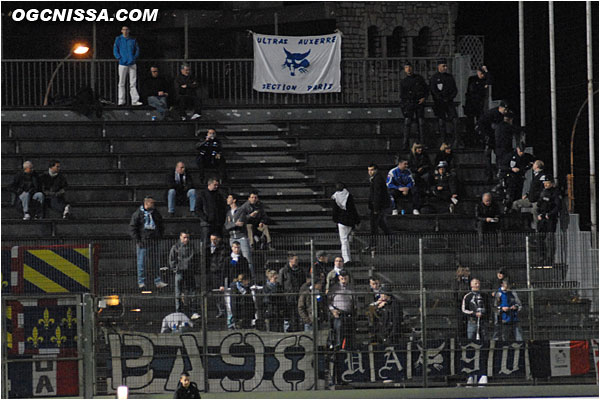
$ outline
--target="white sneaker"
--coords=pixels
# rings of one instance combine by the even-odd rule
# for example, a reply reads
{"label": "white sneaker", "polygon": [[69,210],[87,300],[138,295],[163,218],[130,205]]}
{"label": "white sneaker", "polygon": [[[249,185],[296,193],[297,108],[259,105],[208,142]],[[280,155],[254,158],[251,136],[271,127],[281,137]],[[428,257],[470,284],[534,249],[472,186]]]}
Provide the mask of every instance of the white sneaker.
{"label": "white sneaker", "polygon": [[474,377],[473,376],[469,376],[467,381],[466,384],[468,385],[472,385],[474,381]]}
{"label": "white sneaker", "polygon": [[164,287],[168,286],[168,284],[162,281],[160,281],[155,284],[158,289],[164,288]]}
{"label": "white sneaker", "polygon": [[195,113],[191,116],[191,120],[193,120],[197,119],[201,117],[201,114]]}
{"label": "white sneaker", "polygon": [[399,210],[395,209],[392,211],[392,215],[398,215],[398,211]]}
{"label": "white sneaker", "polygon": [[137,102],[132,102],[132,106],[142,106],[143,104],[142,102],[136,101]]}
{"label": "white sneaker", "polygon": [[196,320],[200,318],[200,315],[197,313],[193,313],[191,317],[189,318],[192,320]]}
{"label": "white sneaker", "polygon": [[25,213],[23,219],[24,220],[29,220],[31,219],[31,215],[29,213]]}
{"label": "white sneaker", "polygon": [[488,379],[487,375],[482,375],[479,380],[478,382],[480,386],[481,387],[482,387],[488,383]]}
{"label": "white sneaker", "polygon": [[70,206],[71,205],[67,204],[64,209],[62,217],[63,217],[63,219],[69,218],[68,217],[70,213]]}
{"label": "white sneaker", "polygon": [[142,290],[146,288],[146,285],[144,283],[140,283],[139,285],[138,283],[139,289],[143,289]]}
{"label": "white sneaker", "polygon": [[185,121],[187,118],[188,117],[182,116],[179,118],[183,121]]}
{"label": "white sneaker", "polygon": [[420,215],[420,214],[419,210],[415,209],[413,211],[414,216],[415,215]]}

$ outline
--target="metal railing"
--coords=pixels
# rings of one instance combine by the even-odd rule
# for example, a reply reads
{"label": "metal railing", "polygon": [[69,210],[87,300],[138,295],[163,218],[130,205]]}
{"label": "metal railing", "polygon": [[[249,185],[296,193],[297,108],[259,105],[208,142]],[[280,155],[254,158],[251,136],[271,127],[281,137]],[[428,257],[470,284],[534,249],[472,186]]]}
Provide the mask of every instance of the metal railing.
{"label": "metal railing", "polygon": [[[253,88],[253,59],[185,60],[191,65],[192,74],[202,82],[200,91],[205,104],[211,105],[242,106],[362,104],[378,104],[395,103],[399,101],[399,82],[404,77],[403,66],[406,58],[342,59],[342,93],[298,95],[255,92]],[[6,107],[25,106],[41,106],[50,77],[55,69],[64,60],[2,60],[1,76],[2,80],[2,105]],[[115,60],[103,59],[99,60],[66,60],[55,78],[50,95],[56,105],[66,98],[72,97],[83,87],[88,86],[96,88],[99,97],[113,102],[117,100],[118,65]],[[142,85],[151,65],[157,65],[164,76],[172,78],[176,76],[183,59],[138,60],[138,87]],[[456,100],[462,102],[468,77],[471,71],[469,65],[470,56],[457,56],[449,61],[450,71],[455,77],[460,92]],[[415,72],[427,79],[436,71],[436,58],[411,58]]]}

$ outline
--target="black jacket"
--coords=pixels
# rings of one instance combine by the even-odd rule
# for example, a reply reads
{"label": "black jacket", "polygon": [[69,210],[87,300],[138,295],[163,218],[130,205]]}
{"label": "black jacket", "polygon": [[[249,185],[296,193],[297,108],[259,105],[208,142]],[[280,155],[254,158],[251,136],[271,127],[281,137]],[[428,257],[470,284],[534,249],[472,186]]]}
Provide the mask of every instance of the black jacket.
{"label": "black jacket", "polygon": [[[310,282],[305,282],[300,289],[300,294],[297,307],[300,316],[304,323],[309,324],[313,324],[312,301],[311,286]],[[327,320],[328,315],[326,298],[324,292],[319,291],[315,293],[317,300],[316,307],[319,326],[323,322]]]}
{"label": "black jacket", "polygon": [[455,81],[453,77],[450,73],[440,73],[438,72],[431,77],[430,82],[430,91],[432,94],[433,100],[437,103],[439,102],[452,103],[458,92],[457,87]]}
{"label": "black jacket", "polygon": [[412,172],[414,177],[418,177],[420,178],[424,175],[430,172],[432,167],[430,159],[426,151],[424,149],[421,154],[411,152],[409,163],[409,167]]}
{"label": "black jacket", "polygon": [[286,310],[285,305],[285,296],[280,295],[284,293],[281,284],[277,282],[277,283],[273,285],[268,282],[263,286],[263,304],[265,312],[265,318],[276,319],[283,318]]}
{"label": "black jacket", "polygon": [[[174,81],[175,90],[177,95],[180,96],[186,95],[187,96],[197,96],[196,90],[199,86],[198,81],[193,77],[191,73],[187,76],[182,75],[184,74],[179,73]],[[186,88],[182,88],[181,85],[186,85]]]}
{"label": "black jacket", "polygon": [[179,241],[173,245],[169,253],[169,263],[171,270],[175,272],[191,270],[195,269],[195,259],[196,253],[194,247],[189,243],[185,245]]}
{"label": "black jacket", "polygon": [[477,123],[476,130],[493,142],[495,138],[494,127],[498,124],[504,120],[504,116],[498,109],[498,107],[488,110],[482,114]]}
{"label": "black jacket", "polygon": [[498,205],[493,199],[490,205],[491,206],[487,206],[481,202],[478,203],[475,208],[475,213],[477,221],[481,223],[485,223],[486,218],[500,218],[500,210]]}
{"label": "black jacket", "polygon": [[[270,220],[267,214],[261,201],[256,201],[255,204],[251,204],[248,200],[240,208],[243,210],[247,217],[247,223],[250,224],[257,225],[260,223],[269,224]],[[251,214],[256,211],[259,211],[255,217],[250,217],[250,213]]]}
{"label": "black jacket", "polygon": [[169,189],[175,189],[177,194],[180,196],[182,195],[186,195],[187,191],[194,188],[194,183],[191,175],[187,171],[183,174],[179,174],[180,176],[180,181],[178,184],[175,179],[175,170],[171,170],[166,176],[166,182]]}
{"label": "black jacket", "polygon": [[[438,169],[431,175],[430,182],[430,192],[434,197],[446,200],[448,200],[452,195],[457,194],[457,188],[456,179],[454,175],[447,172],[440,174]],[[438,187],[442,187],[443,189],[439,191]]]}
{"label": "black jacket", "polygon": [[453,171],[456,167],[454,163],[454,155],[452,152],[448,154],[444,151],[438,151],[435,158],[434,166],[435,166],[439,165],[440,161],[446,161],[448,165],[447,170],[449,171]]}
{"label": "black jacket", "polygon": [[63,197],[68,186],[66,179],[63,174],[59,172],[56,176],[52,177],[47,170],[40,177],[39,175],[40,188],[46,197],[51,196]]}
{"label": "black jacket", "polygon": [[479,116],[483,111],[484,104],[487,96],[487,90],[484,86],[489,85],[489,74],[486,74],[482,80],[476,75],[469,77],[467,86],[466,99],[464,110],[466,115]]}
{"label": "black jacket", "polygon": [[198,151],[198,158],[202,160],[204,166],[207,167],[214,166],[219,162],[216,158],[217,155],[221,155],[222,151],[222,145],[220,139],[216,138],[212,139],[208,139],[201,142],[196,143],[196,148]]}
{"label": "black jacket", "polygon": [[24,192],[28,192],[32,194],[41,190],[41,187],[38,174],[36,172],[32,172],[28,174],[24,173],[24,171],[20,171],[16,173],[10,186],[10,190],[18,196]]}
{"label": "black jacket", "polygon": [[[523,153],[520,157],[515,149],[512,155],[511,159],[509,163],[509,168],[511,168],[511,174],[520,178],[523,179],[525,174],[532,166],[535,160],[534,156],[528,153]],[[517,168],[520,170],[517,172],[512,172],[512,168]]]}
{"label": "black jacket", "polygon": [[354,201],[352,194],[349,194],[348,198],[346,202],[346,210],[340,208],[334,200],[333,201],[332,209],[333,213],[333,221],[346,226],[353,227],[360,223],[360,217],[358,214]]}
{"label": "black jacket", "polygon": [[428,93],[427,85],[423,77],[417,74],[413,74],[402,79],[400,83],[400,102],[403,112],[412,110],[418,103],[421,98],[426,98]]}
{"label": "black jacket", "polygon": [[557,221],[561,208],[561,200],[559,190],[555,187],[543,190],[537,203],[539,215],[545,218],[546,216],[553,221]]}
{"label": "black jacket", "polygon": [[211,249],[210,245],[206,247],[207,261],[207,271],[213,274],[220,274],[225,264],[226,256],[227,251],[222,240],[214,250],[211,254]]}
{"label": "black jacket", "polygon": [[196,211],[198,214],[201,221],[202,225],[218,228],[223,226],[226,216],[227,205],[225,200],[218,190],[211,191],[204,187],[199,193],[197,197]]}
{"label": "black jacket", "polygon": [[[246,227],[247,215],[242,208],[238,207],[232,215],[232,209],[228,208],[227,212],[224,226],[225,230],[229,233],[230,238],[236,239],[243,238],[247,237],[247,229]],[[236,225],[237,222],[242,222],[245,224],[241,226]]]}
{"label": "black jacket", "polygon": [[157,209],[152,210],[152,216],[155,226],[155,230],[144,229],[144,213],[139,206],[131,216],[129,227],[130,236],[138,243],[153,239],[159,239],[163,236],[164,228],[161,215]]}
{"label": "black jacket", "polygon": [[377,311],[379,317],[378,322],[378,332],[382,335],[384,343],[394,344],[398,344],[401,337],[402,331],[403,312],[399,302],[393,296],[387,301],[386,305],[379,309]]}
{"label": "black jacket", "polygon": [[177,389],[174,394],[173,399],[201,399],[200,393],[195,382],[191,382],[188,388],[184,388],[179,382]]}
{"label": "black jacket", "polygon": [[461,307],[462,311],[467,317],[473,321],[477,321],[477,317],[475,315],[478,311],[482,313],[481,321],[485,321],[489,320],[490,308],[488,299],[489,295],[484,294],[480,291],[471,291],[463,297],[463,299]]}
{"label": "black jacket", "polygon": [[544,189],[543,183],[545,178],[545,174],[544,170],[541,170],[536,173],[534,170],[532,180],[530,184],[529,190],[527,194],[529,201],[533,203],[538,201],[541,193]]}
{"label": "black jacket", "polygon": [[153,96],[158,96],[158,92],[162,91],[163,92],[170,93],[170,86],[168,82],[164,77],[160,76],[156,78],[150,77],[143,81],[142,88],[142,97],[143,101],[147,103],[148,97]]}
{"label": "black jacket", "polygon": [[501,120],[496,126],[495,129],[495,145],[496,153],[510,154],[513,150],[512,140],[514,136],[519,134],[519,129],[513,125]]}
{"label": "black jacket", "polygon": [[288,264],[279,270],[278,282],[281,284],[283,292],[289,294],[286,298],[287,304],[292,303],[294,307],[297,307],[298,294],[302,285],[307,281],[307,275],[305,269],[298,264],[294,270]]}
{"label": "black jacket", "polygon": [[375,175],[370,178],[370,188],[368,206],[371,211],[375,213],[379,213],[390,207],[390,199],[386,184],[386,178],[378,170]]}
{"label": "black jacket", "polygon": [[[221,282],[223,282],[224,286],[230,285],[240,274],[243,274],[250,278],[250,270],[249,265],[247,260],[244,256],[240,254],[239,258],[237,263],[233,263],[233,261],[230,255],[226,257],[222,269],[222,278]],[[227,280],[227,285],[225,285],[225,280]]]}

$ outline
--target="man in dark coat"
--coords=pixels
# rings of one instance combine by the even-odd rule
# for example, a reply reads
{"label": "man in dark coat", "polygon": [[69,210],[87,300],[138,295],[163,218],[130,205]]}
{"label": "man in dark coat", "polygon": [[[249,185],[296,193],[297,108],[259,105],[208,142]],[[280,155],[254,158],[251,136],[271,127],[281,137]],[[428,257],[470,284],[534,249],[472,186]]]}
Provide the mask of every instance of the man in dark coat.
{"label": "man in dark coat", "polygon": [[488,183],[492,182],[494,174],[494,169],[491,160],[491,154],[495,147],[495,127],[504,120],[504,116],[509,110],[509,106],[505,101],[501,101],[498,107],[493,108],[483,113],[476,125],[475,129],[485,146],[486,168],[486,172]]}
{"label": "man in dark coat", "polygon": [[[207,264],[206,272],[207,278],[207,285],[206,290],[210,291],[216,289],[224,288],[224,281],[222,275],[225,262],[227,256],[226,249],[221,236],[214,233],[210,235],[210,244],[207,249],[207,258],[206,256]],[[218,296],[216,299],[216,307],[218,311],[216,318],[221,318],[224,314],[225,310],[222,297]]]}
{"label": "man in dark coat", "polygon": [[146,290],[145,277],[145,263],[147,259],[151,271],[155,276],[155,286],[160,289],[168,285],[162,281],[159,272],[159,256],[160,252],[159,245],[159,240],[162,238],[164,229],[162,218],[159,212],[155,207],[155,200],[150,196],[145,196],[143,203],[132,215],[129,226],[130,235],[136,244],[138,286],[142,290]]}
{"label": "man in dark coat", "polygon": [[381,228],[385,235],[390,235],[391,233],[386,220],[386,211],[390,208],[391,204],[390,198],[385,181],[386,179],[379,171],[377,164],[370,164],[368,167],[368,172],[370,181],[370,185],[368,205],[370,212],[370,229],[371,237],[370,248],[375,247],[375,237],[378,233],[378,228]]}
{"label": "man in dark coat", "polygon": [[66,178],[64,176],[60,171],[60,161],[56,160],[52,160],[49,164],[49,169],[42,174],[39,178],[41,189],[44,195],[44,205],[42,213],[44,217],[46,206],[56,210],[62,214],[63,219],[68,218],[72,207],[66,201],[66,192],[68,185]]}
{"label": "man in dark coat", "polygon": [[458,92],[454,77],[448,72],[448,68],[445,58],[437,61],[437,68],[438,72],[433,75],[430,80],[430,88],[434,102],[434,113],[438,119],[439,133],[444,143],[447,143],[446,130],[446,123],[451,121],[453,125],[454,147],[457,147],[458,142],[457,117],[456,109],[454,103],[454,99]]}
{"label": "man in dark coat", "polygon": [[333,205],[333,221],[337,223],[341,245],[342,255],[345,263],[350,262],[351,260],[350,242],[349,241],[351,232],[360,222],[360,217],[358,214],[353,197],[346,188],[344,184],[339,181],[336,185],[336,192],[332,195]]}
{"label": "man in dark coat", "polygon": [[190,67],[187,63],[183,63],[180,68],[180,72],[175,79],[174,84],[177,97],[177,110],[182,120],[187,120],[186,108],[193,107],[193,114],[190,120],[194,120],[200,118],[202,113],[201,108],[202,106],[201,99],[198,95],[197,90],[199,87],[199,81],[193,76],[192,76]]}
{"label": "man in dark coat", "polygon": [[223,292],[227,291],[225,297],[225,301],[227,312],[227,325],[229,329],[233,329],[235,325],[232,309],[231,289],[231,284],[241,275],[249,277],[250,275],[250,270],[247,259],[242,255],[240,242],[234,241],[231,245],[231,254],[225,258],[224,264],[222,268],[222,272],[221,279],[222,285],[219,289]]}
{"label": "man in dark coat", "polygon": [[546,174],[544,181],[544,188],[540,195],[537,205],[537,230],[541,235],[540,248],[541,261],[543,265],[552,265],[554,260],[555,246],[554,234],[556,230],[561,208],[561,199],[559,189],[555,187],[554,181],[551,175]]}
{"label": "man in dark coat", "polygon": [[157,66],[150,66],[150,76],[142,83],[142,101],[148,105],[156,109],[158,113],[158,120],[164,120],[168,109],[168,98],[170,90],[170,85],[164,77],[159,75],[159,70]]}
{"label": "man in dark coat", "polygon": [[11,192],[15,197],[15,203],[21,203],[23,214],[23,220],[31,220],[30,209],[30,203],[33,199],[32,210],[34,211],[34,215],[39,212],[39,216],[41,216],[41,210],[43,206],[44,198],[41,188],[38,175],[34,172],[33,163],[29,161],[25,161],[23,164],[23,170],[16,173],[9,188]]}
{"label": "man in dark coat", "polygon": [[391,344],[389,345],[399,344],[402,334],[402,328],[403,312],[399,302],[393,295],[391,291],[386,285],[382,285],[380,298],[376,302],[378,321],[378,332],[381,338],[381,342],[384,344]]}
{"label": "man in dark coat", "polygon": [[500,213],[500,209],[497,203],[494,201],[491,193],[485,193],[482,197],[482,201],[477,204],[475,208],[475,214],[477,222],[477,229],[479,236],[480,244],[483,244],[483,234],[497,232],[499,229]]}
{"label": "man in dark coat", "polygon": [[458,203],[458,189],[455,175],[448,172],[448,164],[444,161],[440,161],[430,179],[430,191],[431,197],[430,204],[435,208],[437,213],[444,213],[450,210],[450,213],[454,213],[456,204]]}
{"label": "man in dark coat", "polygon": [[174,394],[174,399],[201,399],[200,393],[195,382],[190,382],[190,375],[186,372],[182,372],[179,383],[177,388]]}
{"label": "man in dark coat", "polygon": [[294,253],[288,254],[288,264],[279,270],[278,281],[282,286],[282,292],[289,295],[285,297],[284,326],[284,332],[294,332],[302,330],[302,322],[298,310],[298,304],[300,288],[307,281],[307,275],[305,270],[298,263],[298,258]]}
{"label": "man in dark coat", "polygon": [[542,160],[536,160],[533,164],[532,168],[533,172],[532,179],[526,192],[521,199],[514,201],[512,205],[512,210],[519,211],[523,208],[532,208],[533,216],[533,228],[536,229],[538,221],[537,217],[538,215],[537,206],[537,202],[544,187],[544,181],[546,178],[544,170],[544,164]]}
{"label": "man in dark coat", "polygon": [[507,206],[510,209],[513,203],[521,197],[523,189],[523,185],[525,180],[525,174],[532,166],[535,160],[534,156],[524,151],[525,144],[519,144],[513,153],[508,165],[509,169],[506,174]]}
{"label": "man in dark coat", "polygon": [[216,172],[221,181],[226,180],[226,161],[223,155],[221,140],[217,138],[217,132],[211,128],[207,130],[205,140],[196,144],[196,149],[198,150],[198,154],[196,157],[196,161],[200,174],[201,180],[204,181],[205,171]]}
{"label": "man in dark coat", "polygon": [[469,141],[474,144],[475,134],[475,125],[483,113],[486,99],[488,95],[488,89],[492,81],[491,75],[486,66],[484,65],[477,69],[476,75],[470,76],[468,80],[466,96],[465,100],[464,113],[466,117],[466,129],[469,136]]}
{"label": "man in dark coat", "polygon": [[171,170],[166,176],[166,180],[168,188],[168,212],[170,217],[175,217],[175,206],[182,203],[187,199],[189,202],[191,216],[195,216],[196,198],[196,192],[191,174],[188,173],[183,162],[179,161],[176,165],[175,170]]}
{"label": "man in dark coat", "polygon": [[403,150],[408,150],[410,132],[412,124],[416,119],[418,125],[419,139],[419,143],[424,143],[424,133],[425,123],[424,116],[425,102],[427,95],[427,85],[422,76],[415,74],[411,62],[405,62],[404,69],[406,77],[400,81],[400,104],[404,119],[404,127],[402,147]]}
{"label": "man in dark coat", "polygon": [[175,284],[176,312],[181,312],[184,306],[193,313],[191,320],[199,319],[199,315],[196,311],[200,310],[196,296],[196,272],[197,254],[194,248],[190,242],[190,235],[186,232],[180,232],[179,241],[172,246],[169,255],[169,265],[171,269],[175,274]]}
{"label": "man in dark coat", "polygon": [[219,183],[218,179],[213,177],[208,179],[207,187],[199,192],[197,199],[197,203],[196,212],[201,221],[202,239],[205,246],[209,244],[209,233],[216,233],[222,235],[227,209],[227,205],[225,200],[219,191]]}

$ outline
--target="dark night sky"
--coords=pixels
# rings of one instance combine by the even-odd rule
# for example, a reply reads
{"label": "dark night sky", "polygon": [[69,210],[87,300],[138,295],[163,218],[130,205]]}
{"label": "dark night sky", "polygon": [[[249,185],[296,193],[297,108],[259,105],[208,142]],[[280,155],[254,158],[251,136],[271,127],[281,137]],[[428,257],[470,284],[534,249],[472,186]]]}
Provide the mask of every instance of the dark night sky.
{"label": "dark night sky", "polygon": [[[571,132],[577,111],[587,96],[586,75],[586,63],[585,2],[555,2],[556,73],[559,145],[559,173],[561,184],[565,185],[565,177],[569,170],[569,152]],[[485,62],[495,77],[494,98],[505,98],[519,111],[518,2],[481,2],[460,2],[456,26],[456,35],[472,34],[485,35]],[[551,144],[548,9],[548,2],[525,2],[526,99],[528,144],[534,145],[537,156],[545,161],[551,170],[552,152]],[[37,5],[32,2],[2,2],[3,23],[2,34],[3,58],[58,57],[42,53],[64,47],[65,35],[73,35],[89,40],[91,35],[89,23],[75,23],[15,24],[6,17],[7,12],[16,8],[33,8]],[[589,226],[589,180],[587,106],[580,118],[575,141],[576,211],[582,215],[582,226]],[[180,9],[186,8],[216,10],[223,8],[225,2],[109,2],[45,2],[36,8],[93,8],[126,9],[139,8]],[[158,53],[167,51],[155,39],[164,27],[155,23],[142,25],[129,24],[141,37],[145,28],[153,32],[144,35],[145,43],[158,44],[149,46],[148,58],[163,57]],[[598,89],[598,2],[592,2],[593,7],[594,67],[594,87]],[[107,35],[112,38],[118,34],[119,23],[98,24],[98,37]],[[598,95],[595,99],[596,119],[596,149],[598,149]],[[104,54],[97,54],[100,58],[111,57],[109,45]],[[39,37],[51,39],[45,43]],[[310,2],[304,2],[310,8]]]}

